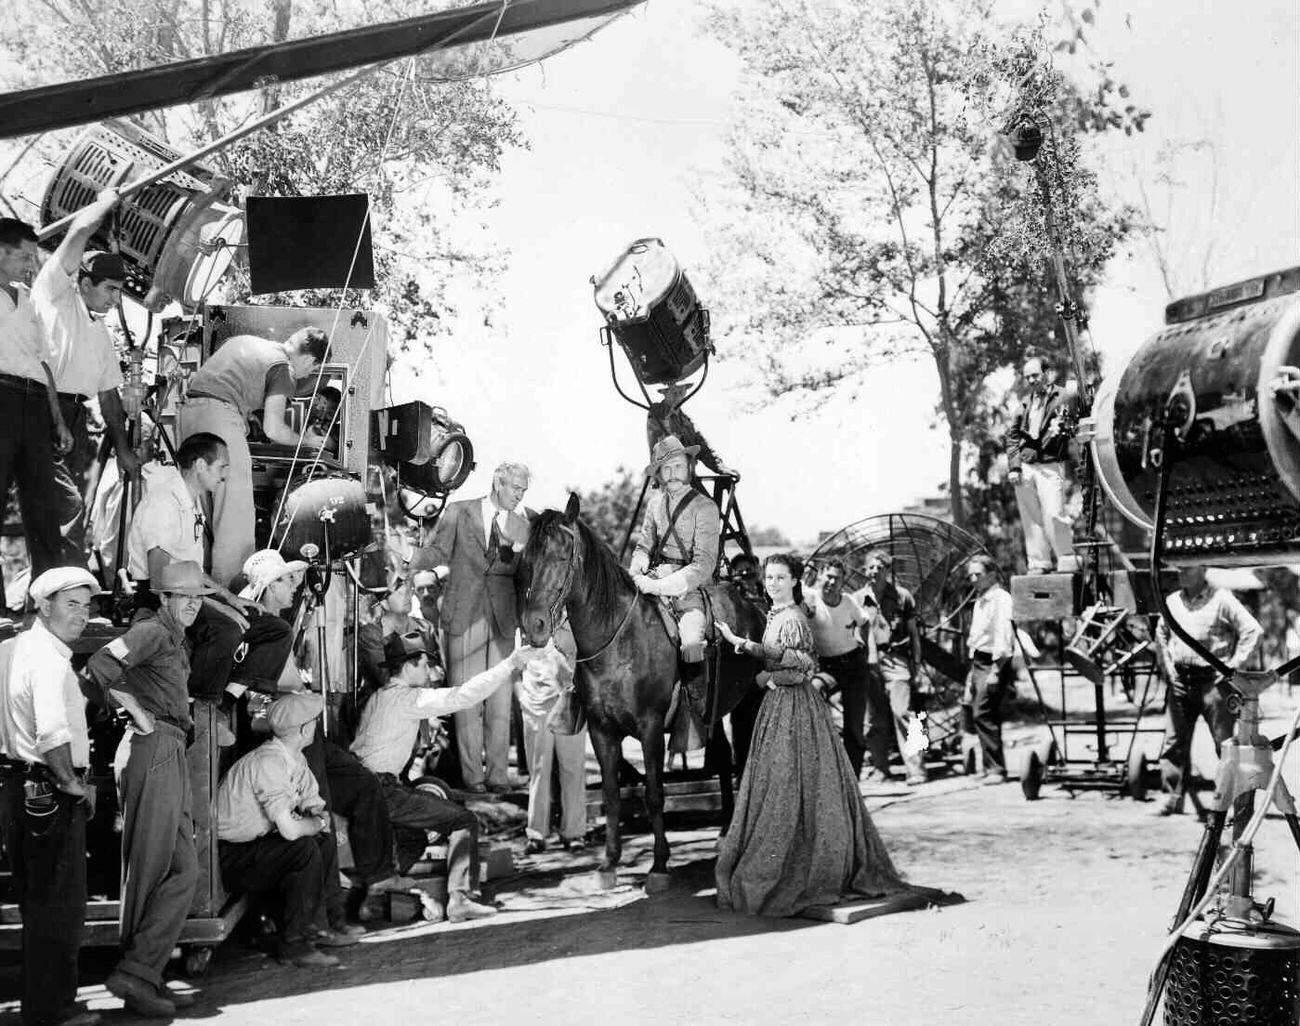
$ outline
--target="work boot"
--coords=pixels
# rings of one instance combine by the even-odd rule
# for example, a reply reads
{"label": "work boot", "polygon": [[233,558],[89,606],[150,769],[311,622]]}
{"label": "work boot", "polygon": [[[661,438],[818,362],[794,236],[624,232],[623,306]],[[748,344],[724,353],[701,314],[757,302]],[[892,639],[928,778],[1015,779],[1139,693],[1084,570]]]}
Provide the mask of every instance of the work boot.
{"label": "work boot", "polygon": [[115,970],[105,982],[106,989],[112,994],[122,1000],[127,1009],[139,1015],[149,1017],[170,1018],[175,1015],[176,1005],[167,997],[162,996],[156,987],[142,979],[125,972]]}
{"label": "work boot", "polygon": [[303,941],[285,944],[281,957],[281,961],[302,968],[332,968],[341,964],[337,957],[318,950],[313,944]]}

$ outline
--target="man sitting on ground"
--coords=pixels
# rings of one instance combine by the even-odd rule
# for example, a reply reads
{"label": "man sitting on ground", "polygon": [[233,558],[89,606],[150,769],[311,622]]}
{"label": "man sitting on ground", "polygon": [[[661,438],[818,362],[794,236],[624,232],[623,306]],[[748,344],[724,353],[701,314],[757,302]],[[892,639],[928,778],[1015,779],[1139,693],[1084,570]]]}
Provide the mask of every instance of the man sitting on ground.
{"label": "man sitting on ground", "polygon": [[509,681],[539,651],[528,647],[516,650],[498,664],[458,686],[449,688],[430,688],[429,652],[425,638],[418,632],[390,635],[385,644],[385,662],[389,677],[388,683],[374,694],[365,707],[352,751],[367,767],[379,775],[392,825],[446,834],[448,846],[448,918],[453,922],[493,915],[497,910],[470,897],[478,883],[477,817],[461,805],[427,792],[404,788],[399,778],[410,758],[421,722],[472,707]]}
{"label": "man sitting on ground", "polygon": [[328,830],[330,820],[315,779],[302,753],[313,740],[324,700],[310,691],[282,695],[271,707],[266,719],[274,736],[234,764],[221,783],[218,798],[219,859],[224,886],[233,893],[277,894],[284,900],[278,920],[281,959],[299,967],[334,967],[339,959],[318,949],[355,943],[357,936],[317,927],[324,903],[327,878],[337,880],[339,872],[334,837]]}

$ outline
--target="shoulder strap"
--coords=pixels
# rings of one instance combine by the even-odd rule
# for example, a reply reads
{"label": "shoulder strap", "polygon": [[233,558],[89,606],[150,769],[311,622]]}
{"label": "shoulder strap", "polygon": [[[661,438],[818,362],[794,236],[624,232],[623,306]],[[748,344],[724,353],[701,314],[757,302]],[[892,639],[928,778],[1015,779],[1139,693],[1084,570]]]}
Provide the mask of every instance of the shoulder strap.
{"label": "shoulder strap", "polygon": [[674,508],[671,514],[665,533],[673,538],[685,556],[689,551],[688,547],[681,538],[676,528],[677,521],[696,495],[693,488],[688,488],[684,495]]}

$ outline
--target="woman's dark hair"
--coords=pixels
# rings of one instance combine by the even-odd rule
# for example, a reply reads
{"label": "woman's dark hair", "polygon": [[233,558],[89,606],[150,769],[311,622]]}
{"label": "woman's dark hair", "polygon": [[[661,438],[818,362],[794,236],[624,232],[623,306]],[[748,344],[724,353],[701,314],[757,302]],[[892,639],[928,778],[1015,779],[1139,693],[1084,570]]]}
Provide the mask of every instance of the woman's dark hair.
{"label": "woman's dark hair", "polygon": [[784,566],[788,569],[794,581],[793,594],[793,601],[797,604],[803,604],[803,597],[801,580],[803,569],[803,561],[791,553],[778,553],[768,556],[763,562],[764,571],[770,565],[775,564]]}

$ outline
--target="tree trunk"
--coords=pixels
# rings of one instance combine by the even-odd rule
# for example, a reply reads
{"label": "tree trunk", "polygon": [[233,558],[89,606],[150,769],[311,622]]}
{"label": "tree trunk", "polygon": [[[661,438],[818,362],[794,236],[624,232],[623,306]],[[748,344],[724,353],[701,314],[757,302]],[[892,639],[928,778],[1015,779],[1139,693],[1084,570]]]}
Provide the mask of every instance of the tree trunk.
{"label": "tree trunk", "polygon": [[948,430],[950,447],[948,480],[951,516],[954,524],[964,530],[966,523],[961,473],[961,460],[964,434],[953,394],[951,370],[949,363],[949,350],[947,345],[934,345],[932,350],[940,383],[941,405]]}

